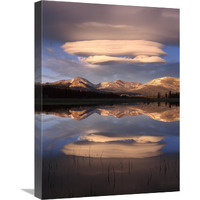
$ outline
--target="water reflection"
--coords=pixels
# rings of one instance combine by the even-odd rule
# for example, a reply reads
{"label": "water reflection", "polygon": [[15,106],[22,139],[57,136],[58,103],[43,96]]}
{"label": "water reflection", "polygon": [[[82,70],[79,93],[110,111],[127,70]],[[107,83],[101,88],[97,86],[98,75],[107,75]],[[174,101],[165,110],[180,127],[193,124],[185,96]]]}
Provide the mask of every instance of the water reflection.
{"label": "water reflection", "polygon": [[69,108],[64,106],[57,106],[53,108],[53,107],[49,108],[47,105],[43,112],[47,114],[51,114],[55,115],[59,117],[66,117],[71,118],[75,120],[82,120],[90,116],[91,115],[96,113],[102,116],[112,116],[118,118],[128,117],[142,115],[146,115],[155,120],[166,122],[171,122],[180,120],[179,119],[179,106],[170,104],[169,108],[166,103],[160,103],[159,101],[159,104],[154,103],[148,104],[127,104],[111,105],[107,105],[87,106],[73,107]]}
{"label": "water reflection", "polygon": [[[85,140],[85,141],[97,143],[100,142],[114,142],[118,141],[118,145],[125,145],[124,141],[132,140],[136,143],[158,143],[162,141],[167,144],[164,148],[164,151],[179,150],[179,120],[179,107],[173,106],[170,108],[164,104],[157,106],[157,104],[142,104],[132,105],[127,104],[123,105],[107,105],[76,107],[62,107],[49,106],[44,110],[42,114],[38,114],[42,120],[42,130],[44,154],[51,153],[61,153],[64,146],[72,142],[71,147],[77,148],[83,146],[87,149],[85,145],[77,145],[76,142]],[[103,148],[107,148],[110,146],[106,144],[101,144]],[[171,144],[170,148],[167,147]],[[78,119],[80,120],[73,120]]]}
{"label": "water reflection", "polygon": [[179,107],[176,105],[155,104],[152,103],[148,104],[132,104],[81,106],[44,106],[42,113],[35,114],[42,122],[42,126],[37,125],[42,128],[43,162],[43,191],[46,198],[73,197],[97,195],[120,194],[163,191],[175,191],[179,189]]}
{"label": "water reflection", "polygon": [[164,145],[163,143],[159,143],[159,142],[166,137],[162,136],[131,136],[111,137],[103,135],[91,134],[83,136],[82,136],[78,138],[79,141],[65,145],[63,151],[66,155],[71,155],[87,157],[102,158],[145,158],[150,157],[157,156],[161,154],[161,149]]}
{"label": "water reflection", "polygon": [[127,142],[108,142],[104,143],[98,142],[91,142],[83,141],[85,142],[80,142],[72,143],[65,145],[63,151],[66,155],[71,155],[84,157],[101,158],[146,158],[161,155],[161,149],[164,145],[164,144],[156,142],[157,143],[147,143]]}
{"label": "water reflection", "polygon": [[142,135],[124,136],[115,136],[113,137],[105,135],[91,134],[87,134],[89,135],[85,135],[78,138],[78,140],[85,140],[93,142],[101,142],[105,143],[105,142],[122,141],[134,141],[138,143],[145,143],[154,142],[158,142],[164,139],[166,137],[164,136],[156,136]]}

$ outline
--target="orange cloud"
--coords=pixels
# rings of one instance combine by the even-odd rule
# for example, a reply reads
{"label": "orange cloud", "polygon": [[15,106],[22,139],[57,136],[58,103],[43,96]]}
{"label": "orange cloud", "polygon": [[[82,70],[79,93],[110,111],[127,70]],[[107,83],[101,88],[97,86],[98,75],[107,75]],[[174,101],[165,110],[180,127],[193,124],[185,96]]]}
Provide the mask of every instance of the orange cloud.
{"label": "orange cloud", "polygon": [[80,58],[81,61],[93,64],[103,63],[108,62],[119,62],[136,63],[166,63],[166,60],[163,59],[157,56],[137,56],[134,58],[119,57],[105,56],[90,56],[86,58]]}
{"label": "orange cloud", "polygon": [[120,62],[141,63],[152,63],[157,62],[162,63],[167,62],[159,56],[165,56],[167,54],[162,50],[163,46],[161,43],[143,40],[92,40],[90,41],[83,41],[69,42],[65,43],[62,47],[66,53],[79,56],[84,56],[84,58],[80,58],[80,60],[91,64],[109,62]]}

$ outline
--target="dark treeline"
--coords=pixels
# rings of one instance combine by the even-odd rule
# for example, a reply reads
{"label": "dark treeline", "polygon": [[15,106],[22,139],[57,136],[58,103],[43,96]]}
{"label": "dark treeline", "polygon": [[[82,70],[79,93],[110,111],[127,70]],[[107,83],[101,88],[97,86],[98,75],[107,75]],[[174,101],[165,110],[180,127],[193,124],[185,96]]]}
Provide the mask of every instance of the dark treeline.
{"label": "dark treeline", "polygon": [[165,97],[168,98],[179,98],[180,97],[180,93],[176,92],[178,93],[172,93],[170,90],[169,94],[166,94]]}
{"label": "dark treeline", "polygon": [[105,98],[103,99],[110,98],[114,98],[112,99],[119,98],[138,99],[150,100],[151,98],[162,99],[179,99],[180,93],[173,93],[170,91],[162,96],[160,92],[158,92],[157,96],[152,97],[136,96],[132,97],[124,95],[116,94],[109,92],[87,91],[89,90],[72,89],[70,88],[65,86],[53,85],[42,85],[36,84],[35,87],[36,97],[39,96],[38,92],[41,93],[42,97],[42,98],[46,99],[50,98],[54,99],[65,98],[77,98],[75,99],[84,98],[88,98],[92,99],[99,98]]}
{"label": "dark treeline", "polygon": [[42,92],[43,98],[121,98],[120,95],[115,94],[111,93],[104,93],[92,91],[87,91],[76,89],[72,89],[68,87],[64,86],[59,86],[43,85],[42,88]]}
{"label": "dark treeline", "polygon": [[168,94],[167,92],[166,94],[162,96],[159,91],[157,97],[158,98],[163,98],[167,99],[178,98],[180,97],[180,93],[176,92],[177,93],[172,93],[170,90]]}

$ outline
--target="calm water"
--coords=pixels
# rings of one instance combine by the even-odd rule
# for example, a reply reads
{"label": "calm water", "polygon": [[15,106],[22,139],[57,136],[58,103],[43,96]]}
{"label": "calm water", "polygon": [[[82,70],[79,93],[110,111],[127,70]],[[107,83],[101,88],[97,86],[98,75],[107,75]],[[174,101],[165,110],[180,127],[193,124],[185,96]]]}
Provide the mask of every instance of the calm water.
{"label": "calm water", "polygon": [[46,106],[42,113],[36,113],[36,123],[40,128],[40,116],[42,121],[43,165],[43,193],[45,198],[71,197],[101,195],[122,194],[167,191],[175,191],[179,190],[179,106],[163,104],[152,103],[150,104],[131,104],[109,105],[83,106],[70,107],[64,106]]}

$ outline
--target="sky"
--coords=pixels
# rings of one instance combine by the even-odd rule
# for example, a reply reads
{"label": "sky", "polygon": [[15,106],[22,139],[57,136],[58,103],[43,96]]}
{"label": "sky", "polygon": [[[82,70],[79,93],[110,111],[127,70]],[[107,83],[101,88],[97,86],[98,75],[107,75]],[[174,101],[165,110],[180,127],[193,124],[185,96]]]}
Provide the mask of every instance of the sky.
{"label": "sky", "polygon": [[43,19],[42,24],[43,28],[42,43],[42,82],[53,82],[59,80],[71,79],[75,77],[80,76],[96,84],[105,81],[112,81],[121,80],[133,82],[147,83],[153,79],[168,76],[175,77],[179,77],[179,9],[141,7],[78,3],[60,2],[53,2],[43,1]]}

